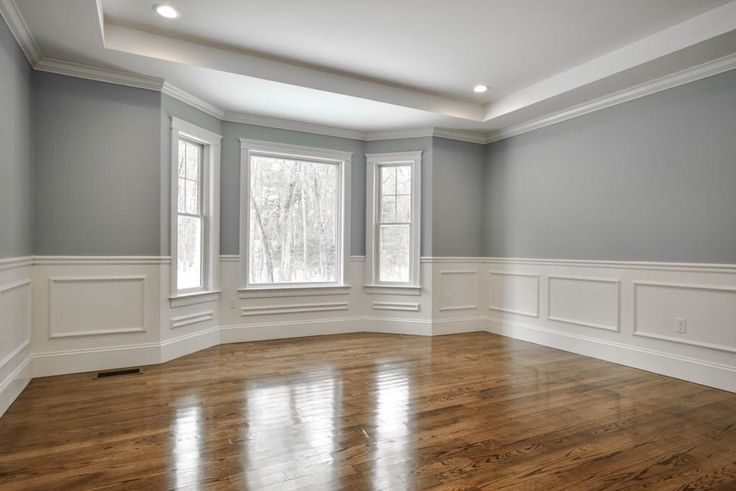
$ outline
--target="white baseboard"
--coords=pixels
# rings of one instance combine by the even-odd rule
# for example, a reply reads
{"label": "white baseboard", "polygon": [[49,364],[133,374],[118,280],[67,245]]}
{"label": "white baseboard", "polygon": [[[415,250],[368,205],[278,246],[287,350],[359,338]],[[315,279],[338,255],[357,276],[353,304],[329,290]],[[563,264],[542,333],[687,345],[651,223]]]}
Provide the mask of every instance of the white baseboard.
{"label": "white baseboard", "polygon": [[707,361],[615,342],[550,329],[512,321],[487,318],[487,332],[505,336],[606,361],[733,392],[736,392],[736,367],[719,364]]}
{"label": "white baseboard", "polygon": [[20,364],[12,371],[8,375],[0,384],[0,415],[1,417],[25,388],[28,384],[33,376],[32,370],[31,357],[27,355]]}
{"label": "white baseboard", "polygon": [[160,362],[164,363],[179,357],[183,356],[220,344],[220,332],[217,326],[163,341],[161,344]]}
{"label": "white baseboard", "polygon": [[33,362],[33,376],[38,377],[112,369],[125,367],[140,366],[160,363],[161,357],[160,343],[155,342],[142,344],[60,351],[36,353],[32,354]]}

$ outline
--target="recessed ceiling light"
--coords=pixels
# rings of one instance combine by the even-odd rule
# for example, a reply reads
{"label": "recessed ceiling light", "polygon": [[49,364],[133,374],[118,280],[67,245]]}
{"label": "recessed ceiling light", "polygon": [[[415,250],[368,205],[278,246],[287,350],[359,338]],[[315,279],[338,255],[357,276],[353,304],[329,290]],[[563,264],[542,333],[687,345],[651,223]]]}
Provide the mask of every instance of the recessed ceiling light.
{"label": "recessed ceiling light", "polygon": [[487,91],[488,89],[489,88],[485,85],[480,84],[473,87],[473,92],[478,93],[483,93]]}
{"label": "recessed ceiling light", "polygon": [[156,13],[161,16],[168,19],[174,19],[179,17],[180,15],[179,11],[170,4],[166,3],[154,4],[153,8]]}

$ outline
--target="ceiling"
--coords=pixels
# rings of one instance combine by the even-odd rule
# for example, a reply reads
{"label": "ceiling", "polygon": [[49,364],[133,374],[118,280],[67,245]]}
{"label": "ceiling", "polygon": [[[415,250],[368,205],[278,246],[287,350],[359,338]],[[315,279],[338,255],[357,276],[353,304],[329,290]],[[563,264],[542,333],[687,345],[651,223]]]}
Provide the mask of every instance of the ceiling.
{"label": "ceiling", "polygon": [[[419,0],[352,2],[341,0],[169,0],[183,15],[174,21],[161,18],[152,11],[153,0],[0,0],[4,14],[15,9],[39,51],[37,57],[119,70],[159,78],[225,113],[224,119],[245,118],[245,114],[364,132],[440,127],[450,131],[486,135],[558,118],[607,104],[736,67],[736,0]],[[490,87],[485,94],[474,94],[471,87],[480,83]]]}

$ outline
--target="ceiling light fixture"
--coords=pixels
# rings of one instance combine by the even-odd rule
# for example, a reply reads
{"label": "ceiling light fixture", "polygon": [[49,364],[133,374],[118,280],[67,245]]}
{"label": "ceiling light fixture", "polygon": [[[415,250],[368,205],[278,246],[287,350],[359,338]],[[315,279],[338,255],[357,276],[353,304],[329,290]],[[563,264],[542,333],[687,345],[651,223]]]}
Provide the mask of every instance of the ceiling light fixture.
{"label": "ceiling light fixture", "polygon": [[170,4],[166,3],[160,3],[153,6],[153,10],[159,15],[165,18],[170,19],[174,19],[179,17],[180,15],[179,11]]}
{"label": "ceiling light fixture", "polygon": [[488,89],[489,88],[485,85],[480,84],[473,87],[473,92],[478,93],[483,93],[487,91]]}

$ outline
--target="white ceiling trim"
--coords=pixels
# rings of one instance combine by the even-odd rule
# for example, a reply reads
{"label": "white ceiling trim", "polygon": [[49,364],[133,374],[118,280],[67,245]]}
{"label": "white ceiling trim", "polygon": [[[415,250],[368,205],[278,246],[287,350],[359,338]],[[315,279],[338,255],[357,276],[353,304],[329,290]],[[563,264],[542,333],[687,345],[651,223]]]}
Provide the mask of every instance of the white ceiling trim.
{"label": "white ceiling trim", "polygon": [[622,90],[552,114],[490,133],[484,142],[489,143],[525,133],[581,116],[606,108],[689,83],[725,72],[736,68],[736,54],[732,54],[669,75]]}
{"label": "white ceiling trim", "polygon": [[41,57],[41,53],[39,48],[17,6],[13,0],[0,0],[0,14],[4,20],[17,42],[28,61],[33,66]]}
{"label": "white ceiling trim", "polygon": [[226,113],[224,110],[176,86],[164,80],[161,90],[162,93],[168,95],[200,110],[218,119],[223,120]]}
{"label": "white ceiling trim", "polygon": [[226,111],[222,120],[225,121],[287,130],[344,138],[359,140],[364,140],[365,133],[361,131],[322,125],[314,123],[305,122],[237,112]]}
{"label": "white ceiling trim", "polygon": [[161,91],[163,84],[163,79],[155,77],[151,77],[130,72],[96,66],[75,63],[67,61],[43,57],[34,64],[33,68],[37,70],[47,72],[102,82],[150,90]]}

